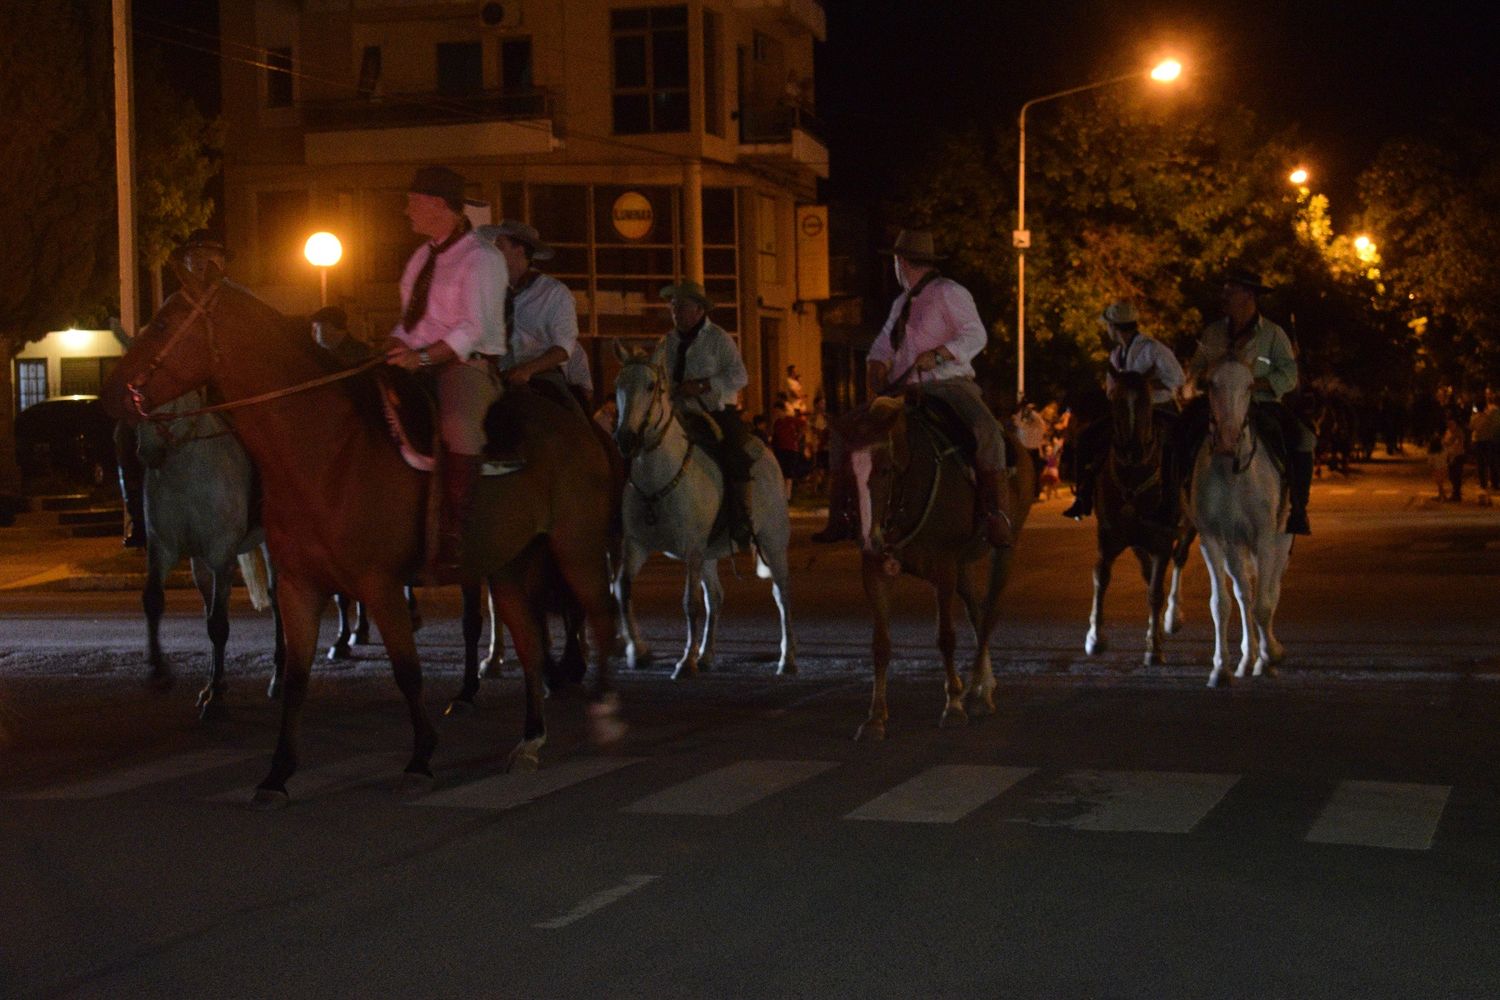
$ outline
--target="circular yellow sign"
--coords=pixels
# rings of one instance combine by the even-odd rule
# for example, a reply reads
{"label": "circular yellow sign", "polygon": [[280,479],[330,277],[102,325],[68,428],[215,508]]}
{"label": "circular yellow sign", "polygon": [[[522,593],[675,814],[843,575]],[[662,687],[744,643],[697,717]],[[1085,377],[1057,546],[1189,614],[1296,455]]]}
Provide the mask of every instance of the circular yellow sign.
{"label": "circular yellow sign", "polygon": [[654,225],[654,212],[650,201],[643,195],[637,192],[624,192],[614,202],[611,215],[613,226],[622,237],[631,240],[639,240],[650,233]]}

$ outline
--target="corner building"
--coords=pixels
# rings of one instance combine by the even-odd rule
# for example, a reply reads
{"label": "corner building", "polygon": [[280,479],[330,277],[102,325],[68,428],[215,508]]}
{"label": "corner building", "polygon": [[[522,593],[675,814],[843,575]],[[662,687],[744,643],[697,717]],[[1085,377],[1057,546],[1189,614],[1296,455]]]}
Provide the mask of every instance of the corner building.
{"label": "corner building", "polygon": [[617,367],[610,340],[640,347],[652,343],[670,327],[658,290],[679,277],[701,280],[719,305],[711,317],[738,339],[752,380],[741,403],[751,413],[769,410],[789,364],[796,364],[808,388],[822,384],[817,302],[827,298],[827,213],[817,205],[817,181],[828,177],[828,153],[815,118],[813,46],[825,36],[825,13],[817,0],[690,0],[686,3],[632,3],[625,0],[251,0],[221,4],[226,238],[235,256],[230,273],[285,313],[309,313],[320,304],[319,276],[301,253],[307,235],[322,229],[338,234],[346,253],[328,272],[328,300],[348,308],[356,334],[377,341],[399,320],[398,278],[418,242],[403,213],[406,185],[419,164],[447,164],[469,179],[471,200],[488,203],[491,218],[520,218],[536,226],[558,254],[542,268],[572,288],[597,390],[611,388]]}

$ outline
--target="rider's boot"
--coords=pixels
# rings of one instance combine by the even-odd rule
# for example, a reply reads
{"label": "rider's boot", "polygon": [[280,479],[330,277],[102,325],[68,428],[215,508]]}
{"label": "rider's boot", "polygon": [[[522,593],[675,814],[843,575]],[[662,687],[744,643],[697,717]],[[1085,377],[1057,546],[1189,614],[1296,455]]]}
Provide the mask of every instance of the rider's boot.
{"label": "rider's boot", "polygon": [[479,476],[480,456],[454,453],[444,449],[442,453],[443,467],[443,496],[440,508],[438,553],[433,563],[437,572],[447,574],[456,573],[462,562],[464,529],[472,504],[474,486]]}
{"label": "rider's boot", "polygon": [[1310,488],[1313,475],[1313,454],[1309,451],[1292,451],[1288,457],[1289,499],[1290,508],[1285,530],[1287,534],[1300,535],[1310,535],[1310,526],[1307,514],[1307,508],[1310,497]]}
{"label": "rider's boot", "polygon": [[144,513],[144,470],[136,449],[135,431],[121,420],[115,429],[115,441],[120,491],[125,510],[125,518],[123,544],[125,548],[142,548],[146,546],[146,525]]}
{"label": "rider's boot", "polygon": [[1062,512],[1062,516],[1077,520],[1092,515],[1094,492],[1094,475],[1092,469],[1084,466],[1080,466],[1075,480],[1075,499],[1071,506]]}
{"label": "rider's boot", "polygon": [[986,522],[986,535],[990,545],[996,548],[1010,548],[1014,543],[1014,528],[1009,512],[1009,493],[1005,480],[1007,476],[1006,472],[976,470],[976,477],[979,488],[981,509]]}
{"label": "rider's boot", "polygon": [[845,462],[840,462],[834,469],[830,477],[828,521],[825,527],[811,536],[811,540],[816,543],[833,543],[858,538],[858,530],[856,510],[856,491],[852,472]]}

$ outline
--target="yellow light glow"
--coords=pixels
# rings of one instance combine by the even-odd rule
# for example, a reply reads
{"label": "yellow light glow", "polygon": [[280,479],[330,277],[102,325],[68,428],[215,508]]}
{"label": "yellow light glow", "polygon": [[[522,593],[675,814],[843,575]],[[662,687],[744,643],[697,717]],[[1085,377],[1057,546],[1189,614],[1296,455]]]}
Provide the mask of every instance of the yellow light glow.
{"label": "yellow light glow", "polygon": [[1300,186],[1305,184],[1309,178],[1309,174],[1307,170],[1299,167],[1291,172],[1288,179],[1292,184]]}
{"label": "yellow light glow", "polygon": [[1156,65],[1150,72],[1150,76],[1153,80],[1163,83],[1175,81],[1181,75],[1183,68],[1181,63],[1175,59],[1166,59]]}
{"label": "yellow light glow", "polygon": [[64,348],[70,351],[80,351],[91,346],[94,341],[94,331],[70,328],[60,332],[60,339]]}
{"label": "yellow light glow", "polygon": [[317,232],[309,237],[304,247],[304,255],[311,264],[320,267],[330,267],[338,263],[342,256],[342,246],[337,237],[328,232]]}
{"label": "yellow light glow", "polygon": [[1363,262],[1370,262],[1376,258],[1378,252],[1375,242],[1367,235],[1361,234],[1354,239],[1353,244],[1357,257]]}

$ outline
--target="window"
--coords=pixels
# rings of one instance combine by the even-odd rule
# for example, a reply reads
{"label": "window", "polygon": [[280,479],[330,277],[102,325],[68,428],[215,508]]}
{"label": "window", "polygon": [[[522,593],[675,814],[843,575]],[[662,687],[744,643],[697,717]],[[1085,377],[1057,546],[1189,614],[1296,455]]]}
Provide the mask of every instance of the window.
{"label": "window", "polygon": [[66,357],[60,359],[60,395],[97,395],[109,370],[116,362],[117,358],[85,357]]}
{"label": "window", "polygon": [[47,363],[45,359],[17,360],[16,374],[18,398],[17,407],[18,412],[47,398]]}
{"label": "window", "polygon": [[368,99],[374,96],[378,88],[382,72],[382,48],[377,45],[366,45],[363,50],[357,92],[359,98]]}
{"label": "window", "polygon": [[293,67],[292,50],[289,46],[266,49],[266,108],[284,108],[293,106]]}
{"label": "window", "polygon": [[705,130],[710,134],[720,137],[724,137],[723,102],[719,40],[719,15],[706,8],[703,12],[703,75]]}
{"label": "window", "polygon": [[656,132],[686,132],[689,128],[689,73],[687,11],[685,6],[612,11],[614,93],[613,98],[614,131],[618,134],[635,134]]}
{"label": "window", "polygon": [[501,43],[500,49],[501,67],[501,88],[504,95],[525,94],[530,93],[534,88],[532,42],[530,38],[506,38]]}
{"label": "window", "polygon": [[436,47],[437,71],[437,93],[448,96],[467,96],[483,91],[482,45],[477,42],[452,42],[438,43]]}
{"label": "window", "polygon": [[256,228],[258,257],[261,270],[261,280],[268,283],[290,283],[309,276],[302,254],[302,246],[308,233],[307,226],[309,196],[306,190],[260,191],[256,197]]}

